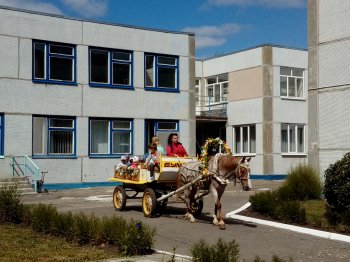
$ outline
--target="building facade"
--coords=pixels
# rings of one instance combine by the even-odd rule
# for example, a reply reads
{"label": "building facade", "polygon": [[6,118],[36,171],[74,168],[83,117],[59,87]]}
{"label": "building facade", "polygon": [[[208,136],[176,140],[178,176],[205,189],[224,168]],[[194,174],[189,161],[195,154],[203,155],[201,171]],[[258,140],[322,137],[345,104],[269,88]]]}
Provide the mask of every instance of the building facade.
{"label": "building facade", "polygon": [[0,178],[11,176],[11,156],[29,155],[41,169],[48,171],[46,183],[70,183],[104,181],[113,175],[114,166],[122,154],[143,155],[147,150],[147,145],[153,135],[158,135],[164,147],[170,132],[179,132],[180,139],[190,154],[195,154],[195,98],[194,94],[195,70],[194,35],[190,33],[164,31],[82,20],[15,9],[0,6]]}
{"label": "building facade", "polygon": [[[226,107],[227,120],[224,125],[226,129],[226,138],[228,145],[233,149],[233,153],[238,156],[252,156],[251,164],[253,177],[264,178],[273,178],[284,177],[291,167],[307,161],[308,103],[307,91],[308,81],[308,54],[306,50],[302,50],[270,45],[261,46],[222,56],[196,62],[197,95],[207,97],[201,105],[202,110],[216,110],[220,112],[221,108]],[[222,129],[215,121],[207,124]],[[219,135],[225,132],[216,131]]]}
{"label": "building facade", "polygon": [[309,135],[309,163],[318,168],[322,174],[331,164],[342,158],[344,154],[350,151],[350,76],[349,72],[350,64],[350,22],[348,17],[350,9],[350,2],[339,0],[326,1],[316,0],[308,1],[309,39],[309,125],[310,130]]}

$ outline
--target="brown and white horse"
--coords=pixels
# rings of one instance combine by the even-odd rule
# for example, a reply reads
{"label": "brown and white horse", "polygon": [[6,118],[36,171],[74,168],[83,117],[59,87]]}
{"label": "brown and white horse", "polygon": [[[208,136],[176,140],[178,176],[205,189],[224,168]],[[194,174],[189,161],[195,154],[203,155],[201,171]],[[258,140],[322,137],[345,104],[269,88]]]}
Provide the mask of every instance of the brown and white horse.
{"label": "brown and white horse", "polygon": [[[201,180],[195,183],[184,191],[182,195],[178,195],[186,204],[187,209],[186,218],[192,222],[196,222],[194,216],[198,207],[199,200],[210,192],[214,199],[215,206],[213,224],[219,226],[220,229],[225,229],[225,225],[221,208],[221,203],[220,201],[229,180],[239,180],[244,191],[248,191],[252,188],[250,180],[250,169],[249,164],[250,158],[245,157],[241,158],[235,157],[231,155],[217,154],[209,158],[208,165],[208,174]],[[179,169],[177,186],[178,188],[189,183],[203,174],[201,168],[203,164],[199,161],[198,161],[185,164]]]}

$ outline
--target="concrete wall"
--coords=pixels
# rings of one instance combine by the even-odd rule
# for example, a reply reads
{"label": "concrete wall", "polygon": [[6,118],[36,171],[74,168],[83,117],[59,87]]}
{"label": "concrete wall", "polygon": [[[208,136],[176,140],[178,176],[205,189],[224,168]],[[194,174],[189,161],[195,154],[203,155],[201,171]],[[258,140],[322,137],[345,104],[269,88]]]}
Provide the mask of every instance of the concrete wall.
{"label": "concrete wall", "polygon": [[[46,183],[71,182],[106,181],[113,173],[113,167],[119,160],[112,158],[95,159],[88,156],[88,137],[89,117],[130,118],[134,120],[133,147],[134,154],[144,154],[144,119],[170,119],[179,120],[180,134],[182,142],[190,154],[195,155],[195,128],[194,85],[195,65],[194,36],[186,33],[176,33],[91,22],[16,10],[0,8],[0,113],[5,113],[5,158],[0,160],[0,177],[10,176],[9,160],[10,155],[32,155],[32,114],[70,116],[76,116],[76,157],[72,159],[36,159],[35,161],[42,170],[49,170]],[[32,39],[72,44],[76,45],[76,63],[77,85],[68,85],[40,84],[32,82]],[[89,88],[89,56],[88,51],[90,46],[97,47],[129,50],[133,52],[133,82],[135,90],[127,90],[112,88]],[[144,56],[145,52],[179,56],[179,93],[144,91]]]}
{"label": "concrete wall", "polygon": [[341,0],[327,1],[317,1],[308,1],[309,33],[309,116],[310,121],[309,146],[310,163],[320,170],[323,179],[323,171],[336,161],[342,158],[344,154],[350,151],[349,107],[350,81],[348,70],[350,56],[348,51],[350,47],[350,22],[348,18],[350,7],[350,2]]}

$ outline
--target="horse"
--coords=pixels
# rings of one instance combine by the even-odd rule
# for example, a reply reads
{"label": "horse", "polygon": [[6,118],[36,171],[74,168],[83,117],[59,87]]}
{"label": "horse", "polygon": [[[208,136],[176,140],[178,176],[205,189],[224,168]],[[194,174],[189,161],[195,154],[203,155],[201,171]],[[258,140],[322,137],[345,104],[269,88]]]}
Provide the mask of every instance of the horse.
{"label": "horse", "polygon": [[[249,164],[250,158],[245,158],[247,157],[240,158],[229,155],[219,153],[209,158],[208,163],[208,175],[203,176],[203,178],[186,189],[184,190],[183,195],[178,195],[178,197],[184,201],[187,208],[185,218],[191,222],[195,222],[194,216],[197,210],[199,202],[198,201],[204,196],[210,193],[212,194],[215,203],[213,224],[217,226],[221,229],[225,229],[225,225],[221,208],[221,204],[220,200],[230,179],[234,181],[236,185],[236,180],[239,180],[244,191],[248,191],[252,188],[250,180],[250,169]],[[183,165],[179,168],[177,180],[177,188],[187,184],[201,176],[203,171],[201,161],[194,161]]]}

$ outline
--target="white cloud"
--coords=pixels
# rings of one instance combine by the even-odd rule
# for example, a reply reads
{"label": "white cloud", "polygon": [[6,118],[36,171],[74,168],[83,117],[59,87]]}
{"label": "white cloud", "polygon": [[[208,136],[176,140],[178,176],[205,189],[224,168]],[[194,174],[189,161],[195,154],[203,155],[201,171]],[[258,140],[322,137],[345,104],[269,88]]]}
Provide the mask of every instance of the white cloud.
{"label": "white cloud", "polygon": [[207,0],[205,6],[251,6],[255,5],[262,6],[277,8],[295,8],[307,6],[306,5],[307,0]]}
{"label": "white cloud", "polygon": [[241,25],[233,23],[228,23],[230,24],[225,24],[217,26],[206,26],[208,25],[197,27],[187,27],[183,29],[183,31],[196,33],[195,34],[196,40],[196,47],[199,48],[211,47],[216,46],[220,46],[224,44],[229,36],[235,34],[239,33],[241,31],[242,27]]}
{"label": "white cloud", "polygon": [[65,5],[76,12],[83,17],[89,17],[87,18],[96,17],[100,17],[106,14],[108,5],[108,1],[106,0],[61,0]]}
{"label": "white cloud", "polygon": [[36,0],[0,0],[0,5],[5,6],[29,10],[37,11],[42,12],[62,15],[63,14],[61,10],[53,4],[42,1]]}

